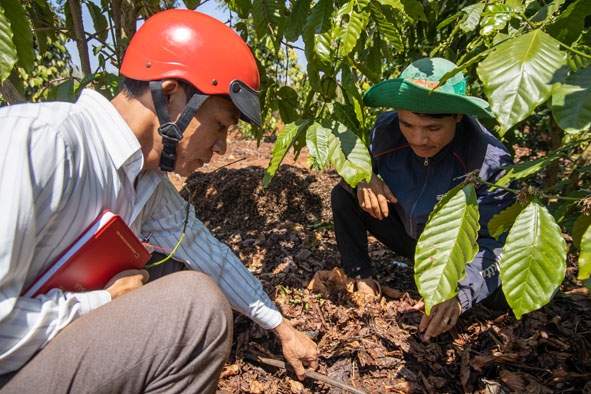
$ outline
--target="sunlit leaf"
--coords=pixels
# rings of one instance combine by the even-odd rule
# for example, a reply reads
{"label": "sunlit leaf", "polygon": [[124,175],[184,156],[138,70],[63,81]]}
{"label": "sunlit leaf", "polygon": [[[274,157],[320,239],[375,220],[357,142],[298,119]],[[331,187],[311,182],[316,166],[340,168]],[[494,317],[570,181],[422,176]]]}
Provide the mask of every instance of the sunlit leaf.
{"label": "sunlit leaf", "polygon": [[500,44],[477,68],[477,72],[484,85],[486,95],[497,118],[503,130],[507,130],[531,114],[536,107],[549,99],[556,83],[564,82],[564,72],[563,68],[566,64],[566,53],[559,49],[559,43],[549,35],[540,30],[535,30]]}
{"label": "sunlit leaf", "polygon": [[537,201],[532,201],[518,216],[507,237],[500,266],[502,287],[507,300],[515,315],[519,320],[523,314],[539,309],[548,303],[564,279],[566,267],[566,243],[562,236],[561,230],[545,207]]}
{"label": "sunlit leaf", "polygon": [[320,61],[324,67],[323,69],[328,71],[333,68],[333,54],[335,49],[333,45],[334,44],[333,39],[334,31],[330,31],[325,33],[319,34],[315,36],[315,48],[317,57]]}
{"label": "sunlit leaf", "polygon": [[306,137],[310,164],[319,169],[323,169],[332,165],[339,175],[349,184],[354,187],[362,180],[369,180],[372,173],[371,161],[368,150],[364,143],[349,129],[345,126],[333,120],[322,119],[308,128]]}
{"label": "sunlit leaf", "polygon": [[591,66],[578,70],[570,74],[567,78],[564,84],[557,88],[552,97],[552,105],[553,117],[561,128],[567,131],[574,131],[585,130],[591,126]]}
{"label": "sunlit leaf", "polygon": [[478,3],[466,7],[461,10],[466,14],[464,19],[460,24],[460,28],[465,32],[474,31],[478,26],[480,22],[482,11],[484,10],[485,4],[483,3]]}
{"label": "sunlit leaf", "polygon": [[17,60],[17,52],[12,39],[13,33],[9,22],[4,15],[2,8],[0,8],[0,82],[4,82],[9,77],[14,66]]}
{"label": "sunlit leaf", "polygon": [[587,227],[587,229],[584,233],[581,240],[581,250],[578,261],[578,265],[579,271],[577,279],[582,280],[589,279],[591,276],[591,227]]}
{"label": "sunlit leaf", "polygon": [[512,17],[514,10],[512,6],[505,4],[498,4],[488,4],[482,13],[480,22],[481,28],[481,34],[485,36],[490,35],[504,28],[508,22]]}
{"label": "sunlit leaf", "polygon": [[435,207],[417,243],[415,258],[415,280],[418,289],[425,302],[425,311],[428,315],[432,307],[457,295],[458,290],[457,284],[465,275],[465,264],[473,260],[478,250],[477,238],[479,227],[479,215],[476,194],[472,183],[462,188],[457,187],[453,189]]}
{"label": "sunlit leaf", "polygon": [[310,164],[314,166],[318,170],[322,170],[329,165],[329,136],[332,132],[330,127],[324,127],[315,121],[308,129],[306,139]]}
{"label": "sunlit leaf", "polygon": [[345,57],[353,50],[362,32],[365,28],[369,19],[369,14],[366,12],[359,13],[355,11],[354,2],[348,2],[337,12],[337,16],[341,22],[336,36],[340,41],[339,52],[340,56]]}
{"label": "sunlit leaf", "polygon": [[263,178],[263,187],[266,187],[272,179],[288,151],[294,144],[298,140],[298,136],[307,128],[311,121],[307,119],[305,120],[301,120],[285,125],[278,135],[272,150],[272,156]]}
{"label": "sunlit leaf", "polygon": [[[30,24],[27,18],[21,1],[15,0],[3,0],[0,6],[4,13],[5,20],[1,22],[0,43],[0,63],[6,65],[1,65],[0,78],[2,81],[8,77],[12,66],[8,67],[14,59],[13,51],[16,47],[17,54],[16,58],[18,65],[30,73],[34,67],[35,55],[33,45],[33,37]],[[9,50],[5,54],[4,50]],[[8,74],[4,74],[8,69]],[[11,40],[13,45],[9,44]]]}

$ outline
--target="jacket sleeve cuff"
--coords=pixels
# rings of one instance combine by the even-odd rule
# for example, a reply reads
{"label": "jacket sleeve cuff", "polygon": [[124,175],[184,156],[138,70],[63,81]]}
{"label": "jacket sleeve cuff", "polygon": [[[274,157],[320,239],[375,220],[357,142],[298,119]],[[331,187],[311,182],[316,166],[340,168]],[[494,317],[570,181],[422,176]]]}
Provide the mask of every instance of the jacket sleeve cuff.
{"label": "jacket sleeve cuff", "polygon": [[469,310],[472,306],[473,302],[471,294],[471,290],[468,286],[468,288],[460,287],[459,291],[457,296],[460,303],[462,309],[461,313],[464,313]]}

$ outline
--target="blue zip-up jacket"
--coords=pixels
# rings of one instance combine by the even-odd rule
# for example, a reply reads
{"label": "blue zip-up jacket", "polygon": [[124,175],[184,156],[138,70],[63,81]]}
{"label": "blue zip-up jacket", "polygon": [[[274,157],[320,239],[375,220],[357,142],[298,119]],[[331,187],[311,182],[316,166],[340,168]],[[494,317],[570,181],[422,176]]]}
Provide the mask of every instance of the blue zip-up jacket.
{"label": "blue zip-up jacket", "polygon": [[[370,133],[371,140],[370,147],[374,173],[379,174],[399,201],[394,207],[404,225],[409,236],[417,240],[425,226],[428,216],[437,202],[444,194],[463,180],[465,175],[479,168],[478,177],[493,183],[507,172],[502,168],[513,163],[512,157],[502,143],[498,140],[475,119],[465,115],[457,126],[454,139],[436,155],[428,159],[419,157],[415,154],[400,130],[397,111],[388,111],[380,115]],[[504,239],[498,241],[491,237],[488,231],[487,224],[495,214],[513,204],[515,200],[513,194],[500,189],[489,191],[489,186],[480,184],[476,188],[480,217],[480,229],[478,235],[479,252],[473,261],[466,265],[466,276],[460,281],[458,297],[464,312],[474,304],[483,300],[499,287],[500,283],[498,264],[502,250]]]}

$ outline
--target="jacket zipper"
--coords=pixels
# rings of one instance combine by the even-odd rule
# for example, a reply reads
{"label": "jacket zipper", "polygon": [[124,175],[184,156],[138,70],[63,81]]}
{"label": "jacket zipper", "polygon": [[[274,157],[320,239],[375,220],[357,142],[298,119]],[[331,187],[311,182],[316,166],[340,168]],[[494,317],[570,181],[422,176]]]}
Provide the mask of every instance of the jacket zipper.
{"label": "jacket zipper", "polygon": [[[423,184],[420,192],[414,203],[412,208],[409,214],[410,226],[411,234],[414,238],[416,230],[416,222],[414,218],[414,212],[421,198],[424,193],[427,186],[429,180],[430,170],[428,159],[429,158],[425,158],[424,165],[427,169],[427,174],[426,172],[425,180]],[[418,239],[418,234],[416,234],[416,235]]]}

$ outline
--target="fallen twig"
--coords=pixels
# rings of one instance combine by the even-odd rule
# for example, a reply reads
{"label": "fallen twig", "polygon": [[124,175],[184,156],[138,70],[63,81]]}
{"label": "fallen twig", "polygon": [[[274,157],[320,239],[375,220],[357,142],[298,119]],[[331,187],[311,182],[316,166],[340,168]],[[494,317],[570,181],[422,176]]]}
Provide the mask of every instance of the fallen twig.
{"label": "fallen twig", "polygon": [[[341,382],[337,381],[317,372],[306,370],[305,373],[306,377],[314,379],[331,385],[355,394],[367,394],[366,392]],[[254,361],[266,364],[268,365],[293,371],[293,369],[284,362],[279,360],[274,359],[255,355],[246,352],[245,357]]]}

